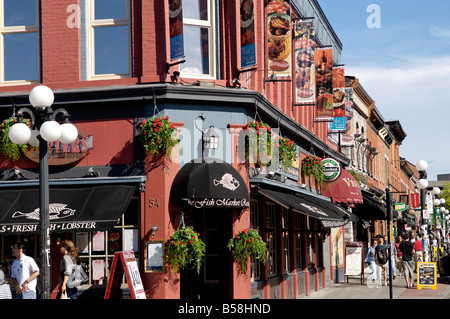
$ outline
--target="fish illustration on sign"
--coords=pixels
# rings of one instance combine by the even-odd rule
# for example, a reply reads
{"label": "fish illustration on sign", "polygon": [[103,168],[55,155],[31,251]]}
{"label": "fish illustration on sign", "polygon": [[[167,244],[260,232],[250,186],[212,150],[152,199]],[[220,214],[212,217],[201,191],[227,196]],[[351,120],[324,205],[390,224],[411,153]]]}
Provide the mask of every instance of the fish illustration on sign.
{"label": "fish illustration on sign", "polygon": [[[74,215],[74,214],[76,210],[68,208],[66,208],[66,204],[57,203],[53,203],[49,205],[49,220],[60,219],[68,217]],[[12,216],[12,218],[17,218],[24,217],[28,219],[37,220],[41,219],[40,218],[40,210],[41,209],[37,208],[31,212],[27,213],[23,213],[19,211],[16,211]]]}
{"label": "fish illustration on sign", "polygon": [[222,185],[223,187],[228,189],[232,191],[239,187],[240,184],[238,180],[235,178],[229,173],[225,173],[222,177],[221,180],[214,179],[213,182],[214,182],[214,186]]}

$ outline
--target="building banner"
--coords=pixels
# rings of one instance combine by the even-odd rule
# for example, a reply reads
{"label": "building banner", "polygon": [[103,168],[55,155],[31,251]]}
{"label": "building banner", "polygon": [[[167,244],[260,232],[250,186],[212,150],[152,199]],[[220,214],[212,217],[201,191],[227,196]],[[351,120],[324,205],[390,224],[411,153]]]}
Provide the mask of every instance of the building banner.
{"label": "building banner", "polygon": [[317,48],[315,52],[316,81],[316,99],[315,103],[316,107],[316,120],[331,120],[333,117],[333,72],[332,49],[323,49]]}
{"label": "building banner", "polygon": [[291,72],[291,17],[290,2],[286,0],[271,0],[267,7],[267,53],[269,70],[271,70],[273,74],[277,75],[290,76]]}
{"label": "building banner", "polygon": [[255,43],[254,24],[254,0],[240,0],[240,19],[241,41],[241,68],[245,68],[250,67],[256,65]]}
{"label": "building banner", "polygon": [[[352,126],[352,121],[354,109],[353,102],[353,88],[345,88],[344,90],[345,94],[344,99],[344,104],[345,110],[344,117],[337,117],[333,118],[333,122],[331,122],[328,128],[328,140],[337,145],[339,138],[338,133],[333,132],[334,130],[340,132],[340,141],[341,145],[352,145],[354,142],[353,137],[354,129]],[[336,124],[341,124],[337,127]]]}
{"label": "building banner", "polygon": [[314,22],[297,21],[294,28],[295,34],[295,48],[294,65],[295,71],[294,76],[295,86],[295,103],[314,103],[315,99],[316,74],[315,65],[315,35]]}
{"label": "building banner", "polygon": [[183,28],[182,0],[169,0],[169,17],[170,39],[170,59],[173,60],[178,59],[184,57],[184,51]]}
{"label": "building banner", "polygon": [[333,117],[336,118],[341,117],[345,117],[345,73],[343,67],[335,67],[332,74],[333,92]]}

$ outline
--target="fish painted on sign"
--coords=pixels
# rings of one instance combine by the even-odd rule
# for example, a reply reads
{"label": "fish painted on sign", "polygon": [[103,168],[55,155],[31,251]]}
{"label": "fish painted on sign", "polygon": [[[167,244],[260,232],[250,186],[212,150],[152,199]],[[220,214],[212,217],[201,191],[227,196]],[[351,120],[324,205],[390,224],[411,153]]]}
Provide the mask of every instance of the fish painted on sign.
{"label": "fish painted on sign", "polygon": [[240,184],[238,180],[235,178],[229,173],[225,173],[222,177],[221,180],[214,179],[214,181],[213,181],[215,186],[221,185],[225,188],[229,189],[229,190],[233,191],[237,188],[238,188]]}
{"label": "fish painted on sign", "polygon": [[[74,214],[76,210],[68,208],[66,208],[66,204],[57,203],[53,203],[49,205],[49,218],[50,220],[66,218],[67,217],[74,215]],[[41,209],[37,208],[31,212],[27,213],[23,213],[19,211],[16,211],[12,216],[12,218],[17,218],[24,217],[28,219],[37,220],[41,219],[40,218],[40,210]]]}

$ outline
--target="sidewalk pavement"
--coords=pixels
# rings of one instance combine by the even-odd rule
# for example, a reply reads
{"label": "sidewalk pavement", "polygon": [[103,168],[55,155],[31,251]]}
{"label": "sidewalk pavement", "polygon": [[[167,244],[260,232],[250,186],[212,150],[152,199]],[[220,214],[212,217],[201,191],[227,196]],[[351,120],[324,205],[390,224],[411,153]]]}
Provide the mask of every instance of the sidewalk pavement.
{"label": "sidewalk pavement", "polygon": [[[391,299],[389,286],[376,286],[368,284],[366,279],[362,284],[360,278],[352,277],[346,282],[337,283],[332,286],[310,294],[310,296],[302,297],[305,299]],[[438,274],[437,283],[437,288],[436,290],[426,287],[419,290],[415,281],[414,288],[406,288],[406,284],[403,276],[397,276],[396,280],[392,280],[392,299],[450,299],[450,277],[439,277]]]}

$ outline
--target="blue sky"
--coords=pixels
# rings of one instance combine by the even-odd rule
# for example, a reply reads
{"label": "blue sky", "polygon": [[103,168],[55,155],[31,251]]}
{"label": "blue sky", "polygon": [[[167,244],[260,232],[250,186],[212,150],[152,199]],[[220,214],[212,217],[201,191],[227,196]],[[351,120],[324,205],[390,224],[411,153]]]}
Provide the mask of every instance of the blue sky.
{"label": "blue sky", "polygon": [[[416,0],[318,0],[331,25],[343,44],[341,63],[345,64],[346,74],[356,76],[376,104],[385,120],[398,119],[407,135],[400,148],[400,155],[414,164],[422,158],[428,162],[428,180],[437,180],[437,174],[450,174],[450,0],[434,0],[427,2]],[[371,3],[379,7],[379,28],[370,28],[366,20],[372,21],[375,11],[366,11]]]}

